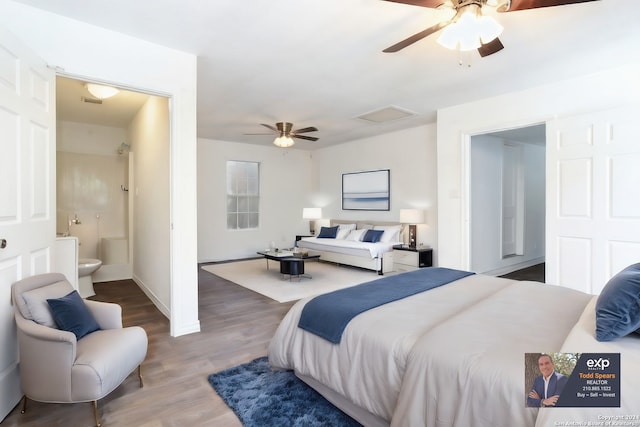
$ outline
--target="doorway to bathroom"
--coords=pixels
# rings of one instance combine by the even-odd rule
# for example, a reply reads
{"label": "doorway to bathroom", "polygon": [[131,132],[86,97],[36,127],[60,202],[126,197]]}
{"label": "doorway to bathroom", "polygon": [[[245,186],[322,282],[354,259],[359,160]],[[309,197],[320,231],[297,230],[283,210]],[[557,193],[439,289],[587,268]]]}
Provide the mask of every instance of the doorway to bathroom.
{"label": "doorway to bathroom", "polygon": [[[133,278],[133,246],[136,239],[133,192],[129,191],[135,180],[136,161],[134,150],[149,150],[145,129],[149,126],[148,116],[158,103],[167,104],[167,99],[133,91],[121,90],[114,96],[108,98],[88,91],[88,82],[61,76],[56,77],[57,140],[56,157],[57,177],[56,207],[58,236],[72,236],[78,240],[77,258],[99,260],[103,265],[92,274],[93,281],[109,281]],[[156,149],[169,152],[161,145]]]}

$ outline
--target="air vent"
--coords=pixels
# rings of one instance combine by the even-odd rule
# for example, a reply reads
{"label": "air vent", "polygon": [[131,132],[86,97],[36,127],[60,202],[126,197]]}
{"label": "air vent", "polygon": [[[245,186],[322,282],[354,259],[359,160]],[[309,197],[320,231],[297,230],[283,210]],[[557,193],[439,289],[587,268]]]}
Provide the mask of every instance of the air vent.
{"label": "air vent", "polygon": [[414,116],[416,113],[394,106],[390,106],[377,110],[359,116],[356,118],[363,120],[371,122],[382,123],[396,120],[412,116]]}
{"label": "air vent", "polygon": [[102,104],[103,102],[102,100],[94,98],[81,97],[81,100],[86,103],[98,104]]}

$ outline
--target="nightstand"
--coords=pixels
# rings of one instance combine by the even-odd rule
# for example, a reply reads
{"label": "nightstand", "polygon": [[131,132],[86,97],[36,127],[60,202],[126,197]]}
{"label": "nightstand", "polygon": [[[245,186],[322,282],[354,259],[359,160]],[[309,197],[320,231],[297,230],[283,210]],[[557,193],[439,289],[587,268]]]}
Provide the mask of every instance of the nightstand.
{"label": "nightstand", "polygon": [[419,268],[430,267],[432,266],[432,260],[433,252],[432,248],[411,248],[404,246],[396,246],[393,251],[393,261],[394,271],[402,272],[405,271],[411,271]]}
{"label": "nightstand", "polygon": [[297,242],[303,238],[308,237],[314,237],[311,235],[297,235],[296,234],[295,239],[294,247],[297,247]]}

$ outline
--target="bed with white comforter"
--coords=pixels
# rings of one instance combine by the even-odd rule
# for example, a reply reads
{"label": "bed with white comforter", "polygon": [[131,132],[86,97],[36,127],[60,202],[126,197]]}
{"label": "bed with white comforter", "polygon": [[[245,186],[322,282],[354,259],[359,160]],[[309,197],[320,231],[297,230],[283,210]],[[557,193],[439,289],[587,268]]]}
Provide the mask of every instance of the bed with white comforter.
{"label": "bed with white comforter", "polygon": [[[338,235],[334,238],[304,237],[296,243],[298,247],[309,250],[311,253],[320,255],[321,260],[373,270],[382,274],[393,270],[392,252],[395,245],[402,244],[403,225],[389,222],[361,221],[353,222],[349,221],[331,220],[331,225],[339,227]],[[368,242],[362,241],[363,235],[359,233],[368,229],[384,230],[384,234],[379,242]]]}
{"label": "bed with white comforter", "polygon": [[[369,310],[355,317],[345,329],[339,344],[334,344],[296,326],[303,308],[309,299],[299,301],[290,311],[280,325],[269,347],[269,361],[273,367],[293,370],[345,411],[368,425],[417,426],[437,427],[452,426],[496,426],[542,427],[554,425],[548,412],[568,413],[567,408],[539,409],[525,407],[524,384],[524,352],[552,352],[617,351],[593,338],[593,320],[589,317],[595,297],[566,288],[532,282],[522,282],[481,275],[472,275],[440,287]],[[634,358],[623,356],[623,369],[634,367],[636,380],[640,377],[639,354]],[[623,399],[640,398],[639,392],[631,392],[631,386],[623,382]],[[639,350],[640,338],[632,343]],[[566,418],[558,414],[555,420]],[[363,412],[367,418],[358,417]]]}

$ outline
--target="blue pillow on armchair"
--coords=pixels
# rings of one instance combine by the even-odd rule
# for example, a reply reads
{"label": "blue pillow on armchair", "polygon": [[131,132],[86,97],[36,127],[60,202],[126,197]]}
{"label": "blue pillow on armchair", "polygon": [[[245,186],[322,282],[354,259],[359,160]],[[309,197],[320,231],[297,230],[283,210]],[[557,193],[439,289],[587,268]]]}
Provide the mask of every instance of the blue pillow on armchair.
{"label": "blue pillow on armchair", "polygon": [[83,300],[75,290],[63,297],[55,299],[46,299],[50,307],[55,321],[59,328],[66,331],[73,332],[78,340],[88,334],[100,329],[98,324],[94,317],[85,304]]}
{"label": "blue pillow on armchair", "polygon": [[364,242],[369,242],[374,243],[379,242],[381,237],[384,232],[384,230],[376,230],[370,229],[368,230],[367,230],[362,240]]}
{"label": "blue pillow on armchair", "polygon": [[640,333],[640,262],[626,268],[610,279],[599,296],[596,305],[596,340],[601,341],[609,341],[635,332]]}
{"label": "blue pillow on armchair", "polygon": [[317,238],[336,238],[339,226],[335,226],[333,227],[321,227],[320,233],[318,234]]}

